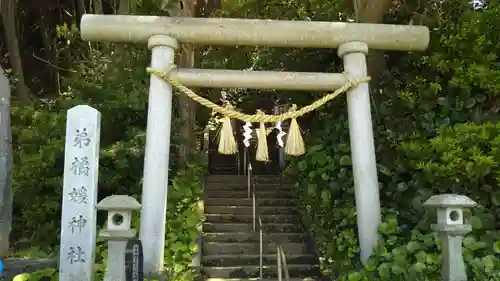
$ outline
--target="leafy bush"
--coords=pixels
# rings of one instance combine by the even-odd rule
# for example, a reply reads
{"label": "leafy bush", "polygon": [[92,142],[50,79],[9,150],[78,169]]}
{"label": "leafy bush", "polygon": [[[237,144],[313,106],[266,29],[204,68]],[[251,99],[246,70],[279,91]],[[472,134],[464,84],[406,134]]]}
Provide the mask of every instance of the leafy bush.
{"label": "leafy bush", "polygon": [[[15,194],[14,207],[14,234],[18,235],[12,239],[29,238],[33,243],[51,247],[57,245],[57,238],[54,234],[54,230],[59,228],[61,205],[61,192],[64,161],[64,146],[66,115],[66,110],[78,104],[87,104],[94,107],[101,112],[101,145],[99,177],[99,199],[111,194],[140,194],[145,136],[147,99],[147,87],[144,86],[147,76],[142,67],[140,72],[136,66],[144,63],[145,53],[131,51],[129,56],[124,56],[122,60],[110,61],[106,63],[90,63],[81,67],[81,72],[67,79],[68,91],[65,95],[54,100],[19,104],[14,104],[12,114],[14,157],[13,186]],[[106,58],[97,53],[96,61]],[[115,71],[114,67],[124,70],[119,72]]]}
{"label": "leafy bush", "polygon": [[347,147],[339,144],[333,147],[334,152],[322,145],[314,145],[302,159],[292,164],[288,172],[297,182],[294,189],[303,213],[316,237],[324,259],[323,267],[326,274],[347,281],[390,280],[440,280],[440,246],[438,236],[430,230],[430,223],[435,220],[434,210],[428,213],[421,206],[432,194],[454,193],[468,195],[480,205],[476,208],[465,213],[474,231],[464,239],[464,259],[474,280],[495,280],[500,272],[500,260],[495,255],[500,253],[500,236],[498,214],[498,194],[491,187],[497,185],[499,180],[497,168],[500,157],[500,124],[461,124],[440,130],[437,136],[427,141],[410,141],[400,144],[398,152],[400,158],[395,164],[398,172],[391,173],[387,167],[379,166],[382,183],[382,203],[384,219],[379,228],[381,239],[368,265],[359,272],[358,247],[353,190],[350,175],[350,164]]}
{"label": "leafy bush", "polygon": [[206,173],[206,163],[199,162],[195,165],[189,163],[186,170],[180,171],[173,181],[171,186],[169,187],[167,213],[167,223],[165,247],[165,256],[166,268],[168,268],[169,280],[192,280],[195,276],[194,272],[189,268],[194,254],[199,251],[198,239],[200,234],[200,226],[204,219],[204,214],[200,199]]}
{"label": "leafy bush", "polygon": [[[168,190],[168,198],[166,230],[165,259],[166,276],[168,274],[168,280],[177,281],[193,280],[196,274],[189,268],[194,254],[197,250],[198,228],[203,220],[203,214],[200,210],[199,201],[203,185],[206,167],[200,158],[195,164],[189,164],[187,169],[178,173],[174,178]],[[97,243],[97,249],[95,270],[96,280],[103,280],[108,252],[105,241],[99,240]],[[23,274],[23,281],[40,281],[49,280],[54,281],[58,280],[58,269],[49,268],[41,271],[35,272],[31,274]],[[138,216],[133,219],[132,226],[138,230],[139,224]]]}
{"label": "leafy bush", "polygon": [[[344,101],[332,101],[318,114],[305,138],[310,150],[302,157],[291,160],[286,174],[295,182],[294,191],[305,222],[315,235],[322,258],[322,267],[325,274],[339,280],[439,280],[439,243],[429,226],[435,219],[435,213],[425,211],[422,205],[433,194],[456,193],[469,196],[480,205],[465,213],[474,230],[464,240],[464,255],[470,280],[498,280],[499,267],[498,254],[500,249],[499,198],[495,188],[498,184],[499,145],[498,102],[500,52],[492,39],[499,36],[494,26],[498,24],[500,6],[495,2],[489,2],[486,9],[473,10],[466,1],[449,1],[438,9],[442,12],[432,28],[429,50],[422,54],[389,54],[387,62],[388,70],[379,91],[373,93],[373,117],[383,221],[380,227],[381,243],[374,253],[368,266],[360,270],[355,207],[347,116]],[[408,17],[403,10],[388,16],[394,22],[403,23]]]}
{"label": "leafy bush", "polygon": [[[148,85],[149,76],[145,70],[150,57],[145,47],[123,46],[123,51],[118,59],[92,50],[92,60],[78,65],[79,71],[64,80],[67,92],[53,100],[40,101],[13,105],[12,115],[14,156],[13,186],[15,194],[14,207],[13,239],[28,238],[32,247],[39,246],[41,250],[50,249],[57,253],[60,224],[62,179],[64,162],[64,146],[66,115],[66,110],[76,105],[85,104],[92,106],[101,112],[101,128],[99,180],[99,200],[111,194],[127,194],[140,200],[146,128]],[[171,278],[193,278],[188,267],[191,262],[191,257],[196,250],[197,226],[202,222],[203,216],[199,213],[198,204],[206,164],[196,157],[198,151],[193,151],[192,162],[185,171],[177,171],[176,156],[180,123],[179,118],[173,118],[170,163],[170,175],[176,175],[170,183],[168,194],[166,242],[166,268]],[[101,256],[97,260],[101,265],[106,253],[103,249]],[[133,221],[134,228],[139,228],[138,215]],[[102,225],[104,217],[99,216],[98,226]],[[45,277],[49,273],[38,273]],[[174,114],[178,114],[174,106]]]}

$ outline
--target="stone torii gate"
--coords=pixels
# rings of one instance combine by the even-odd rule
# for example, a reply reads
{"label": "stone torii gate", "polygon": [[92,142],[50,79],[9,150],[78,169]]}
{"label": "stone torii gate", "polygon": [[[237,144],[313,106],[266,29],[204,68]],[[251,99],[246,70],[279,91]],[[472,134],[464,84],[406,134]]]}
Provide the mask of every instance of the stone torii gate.
{"label": "stone torii gate", "polygon": [[[422,51],[427,48],[429,41],[429,28],[422,26],[409,26],[331,22],[262,20],[249,19],[187,18],[146,16],[104,15],[84,15],[81,22],[81,32],[83,40],[145,43],[152,50],[151,67],[166,72],[174,62],[175,51],[180,43],[216,45],[234,45],[309,48],[338,48],[338,55],[343,59],[344,69],[352,80],[367,77],[366,56],[369,50]],[[142,203],[140,234],[144,249],[144,269],[146,273],[153,274],[163,270],[167,186],[168,178],[172,96],[172,85],[160,78],[151,74],[149,95]],[[381,219],[379,193],[368,83],[363,83],[347,91],[348,113],[357,216],[358,231],[362,263],[366,263],[378,238],[377,229]],[[195,69],[176,69],[170,76],[185,86],[223,88],[240,88],[321,91],[331,91],[339,88],[347,81],[342,73],[320,73]]]}

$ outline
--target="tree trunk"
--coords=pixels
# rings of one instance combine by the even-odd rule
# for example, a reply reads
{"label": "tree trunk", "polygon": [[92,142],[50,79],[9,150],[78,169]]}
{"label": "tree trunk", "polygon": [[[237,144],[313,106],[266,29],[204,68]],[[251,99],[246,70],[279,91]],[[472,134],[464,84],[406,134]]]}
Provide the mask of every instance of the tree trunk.
{"label": "tree trunk", "polygon": [[[130,4],[129,0],[119,0],[118,5],[115,12],[117,13],[115,14],[126,15],[130,14]],[[114,56],[117,57],[121,57],[121,55],[125,50],[125,45],[123,44],[118,44],[120,43],[116,44],[115,45],[114,52]],[[107,48],[107,46],[104,46],[104,48]]]}
{"label": "tree trunk", "polygon": [[[353,0],[353,5],[357,21],[361,23],[382,23],[386,14],[388,13],[392,5],[392,1],[388,0]],[[373,88],[378,88],[379,83],[383,72],[386,68],[386,63],[383,51],[370,51],[367,61],[368,73],[372,78],[372,82],[370,83]]]}
{"label": "tree trunk", "polygon": [[126,15],[130,14],[130,4],[129,0],[119,0],[118,9],[117,8],[117,13],[121,15]]}
{"label": "tree trunk", "polygon": [[[196,148],[196,136],[195,132],[196,126],[196,103],[184,94],[178,95],[178,99],[180,118],[182,121],[180,135],[182,139],[179,146],[179,165],[181,169],[184,167],[187,162],[190,151],[194,151]],[[186,68],[194,68],[194,52],[193,45],[183,44],[181,47],[181,52],[179,58],[179,67]]]}
{"label": "tree trunk", "polygon": [[[53,63],[57,65],[56,57],[56,53],[54,49],[56,45],[55,40],[51,37],[49,24],[47,22],[47,17],[41,10],[40,15],[40,19],[39,28],[46,60]],[[49,65],[48,69],[50,77],[55,86],[55,96],[59,96],[61,92],[59,77],[59,69],[53,65]]]}
{"label": "tree trunk", "polygon": [[[182,122],[180,133],[181,141],[179,147],[179,158],[178,160],[179,168],[183,169],[188,160],[189,152],[196,150],[196,136],[195,132],[196,120],[196,108],[197,104],[185,95],[183,94],[178,95],[178,101],[180,118]],[[173,9],[169,10],[170,16],[187,17],[195,17],[198,9],[198,0],[181,0],[181,7],[176,7]],[[180,53],[178,66],[182,68],[194,68],[194,45],[182,44],[180,47]]]}
{"label": "tree trunk", "polygon": [[11,182],[12,172],[12,150],[11,135],[10,112],[10,103],[11,95],[9,81],[5,76],[2,68],[0,68],[0,258],[5,258],[9,250],[9,240],[12,224],[12,211],[13,195]]}
{"label": "tree trunk", "polygon": [[76,14],[75,16],[76,18],[77,27],[79,28],[80,26],[81,18],[86,12],[86,7],[85,0],[76,0],[75,6]]}
{"label": "tree trunk", "polygon": [[104,14],[104,10],[102,2],[102,0],[93,0],[92,2],[93,6],[93,10],[95,14]]}
{"label": "tree trunk", "polygon": [[[91,4],[92,5],[91,9],[93,9],[94,14],[104,14],[103,0],[90,0],[92,1]],[[106,52],[108,50],[109,46],[109,42],[100,42],[98,43],[93,43],[101,46],[102,51]]]}
{"label": "tree trunk", "polygon": [[30,95],[29,87],[27,87],[23,71],[23,67],[21,57],[16,27],[17,26],[16,22],[17,6],[16,0],[0,0],[0,7],[2,18],[2,22],[4,27],[7,44],[7,48],[9,55],[10,63],[14,74],[17,79],[16,86],[16,91],[19,99],[29,99]]}

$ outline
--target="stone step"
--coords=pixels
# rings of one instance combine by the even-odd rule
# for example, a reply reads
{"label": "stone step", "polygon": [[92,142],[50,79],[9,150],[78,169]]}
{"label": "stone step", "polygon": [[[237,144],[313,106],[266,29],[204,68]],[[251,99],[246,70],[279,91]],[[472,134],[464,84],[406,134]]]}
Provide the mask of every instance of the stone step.
{"label": "stone step", "polygon": [[[207,255],[203,257],[202,262],[204,266],[223,267],[239,266],[246,265],[260,265],[260,254],[248,255],[235,255],[225,254],[223,255]],[[305,254],[299,255],[286,255],[286,260],[288,265],[295,264],[309,264],[314,265],[319,263],[318,259],[315,255]],[[267,254],[263,256],[263,265],[276,265],[277,262],[277,258],[276,254]]]}
{"label": "stone step", "polygon": [[[206,184],[207,186],[218,185],[224,185],[243,186],[247,186],[248,184],[248,178],[245,176],[243,177],[231,179],[209,179],[211,178],[206,179]],[[257,179],[252,179],[252,181],[256,186],[261,185],[277,185],[290,186],[290,183],[286,181],[278,179],[263,179],[255,178]]]}
{"label": "stone step", "polygon": [[[254,266],[245,266],[223,267],[203,267],[202,272],[207,276],[211,278],[251,278],[259,276],[259,266],[252,265]],[[297,265],[291,264],[287,266],[290,277],[295,278],[299,277],[302,278],[314,277],[319,275],[319,266],[315,265],[305,265],[299,264]],[[276,278],[278,275],[278,269],[276,265],[269,265],[263,267],[263,278]]]}
{"label": "stone step", "polygon": [[[206,181],[235,181],[240,180],[247,179],[248,175],[222,174],[216,174],[212,175],[208,175],[206,179],[208,180]],[[279,181],[280,179],[284,181],[285,179],[278,175],[269,175],[257,174],[253,174],[251,177],[257,181]]]}
{"label": "stone step", "polygon": [[[231,233],[248,232],[252,232],[254,226],[250,223],[204,223],[203,228],[204,233]],[[266,233],[298,233],[303,232],[302,226],[298,224],[282,223],[276,223],[272,224],[267,224],[262,227]]]}
{"label": "stone step", "polygon": [[[206,255],[234,254],[260,254],[260,244],[255,242],[234,242],[230,243],[224,242],[210,242],[202,241],[202,252]],[[300,254],[304,254],[308,253],[309,248],[306,243],[284,243],[282,245],[286,255]],[[272,243],[265,243],[263,246],[263,252],[267,254],[276,254],[276,244],[271,242]]]}
{"label": "stone step", "polygon": [[[253,206],[204,206],[205,214],[224,214],[247,215],[253,215]],[[266,206],[259,206],[257,209],[259,215],[273,215],[277,214],[288,215],[298,215],[298,212],[296,208],[292,207],[267,206]]]}
{"label": "stone step", "polygon": [[[230,182],[224,183],[220,182],[222,183],[209,183],[205,186],[205,190],[219,189],[220,190],[248,190],[248,187],[247,182],[243,183],[238,183]],[[271,183],[258,183],[260,184],[255,184],[254,188],[257,190],[291,190],[291,186],[287,184]]]}
{"label": "stone step", "polygon": [[[215,214],[211,213],[206,215],[206,222],[221,223],[253,223],[253,219],[254,219],[253,215],[227,214]],[[279,214],[275,215],[261,215],[260,218],[264,224],[269,223],[299,223],[299,217],[296,215]]]}
{"label": "stone step", "polygon": [[[203,241],[212,242],[259,242],[260,239],[259,232],[224,232],[220,233],[203,233]],[[298,232],[300,233],[263,233],[263,241],[279,241],[283,243],[286,241],[298,243],[303,242],[307,242],[308,238],[307,234]]]}
{"label": "stone step", "polygon": [[[248,190],[226,190],[214,189],[204,190],[204,197],[207,198],[248,198]],[[256,198],[293,198],[292,193],[288,190],[256,190]]]}
{"label": "stone step", "polygon": [[[253,198],[205,198],[204,201],[204,205],[207,206],[253,206]],[[285,207],[286,206],[295,207],[296,205],[294,200],[289,198],[268,198],[270,199],[257,198],[256,202],[258,206],[281,206]]]}
{"label": "stone step", "polygon": [[248,179],[246,175],[242,175],[238,176],[234,175],[231,176],[219,175],[215,177],[214,176],[210,176],[206,178],[206,183],[207,185],[218,184],[226,184],[230,183],[232,184],[247,185]]}
{"label": "stone step", "polygon": [[209,168],[209,172],[220,176],[227,175],[227,176],[236,175],[238,174],[238,167],[236,163],[230,163],[232,164],[220,165],[220,164],[215,167],[214,166],[210,167]]}

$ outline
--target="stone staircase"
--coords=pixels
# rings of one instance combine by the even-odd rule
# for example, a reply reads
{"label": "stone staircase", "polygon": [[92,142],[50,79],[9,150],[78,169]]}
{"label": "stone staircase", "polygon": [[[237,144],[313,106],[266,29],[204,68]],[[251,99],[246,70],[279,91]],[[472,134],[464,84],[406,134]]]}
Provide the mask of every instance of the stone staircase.
{"label": "stone staircase", "polygon": [[[259,280],[259,268],[260,250],[258,224],[256,233],[252,231],[253,225],[253,199],[248,197],[247,176],[223,175],[213,175],[208,177],[204,196],[206,220],[203,228],[202,257],[202,271],[206,281],[225,280]],[[292,281],[302,280],[307,277],[316,279],[319,275],[318,259],[306,233],[300,223],[297,210],[289,187],[281,184],[278,176],[255,176],[257,205],[263,224],[263,279],[268,280],[276,280],[278,275],[276,251],[276,242],[281,244],[285,252],[288,269]]]}

